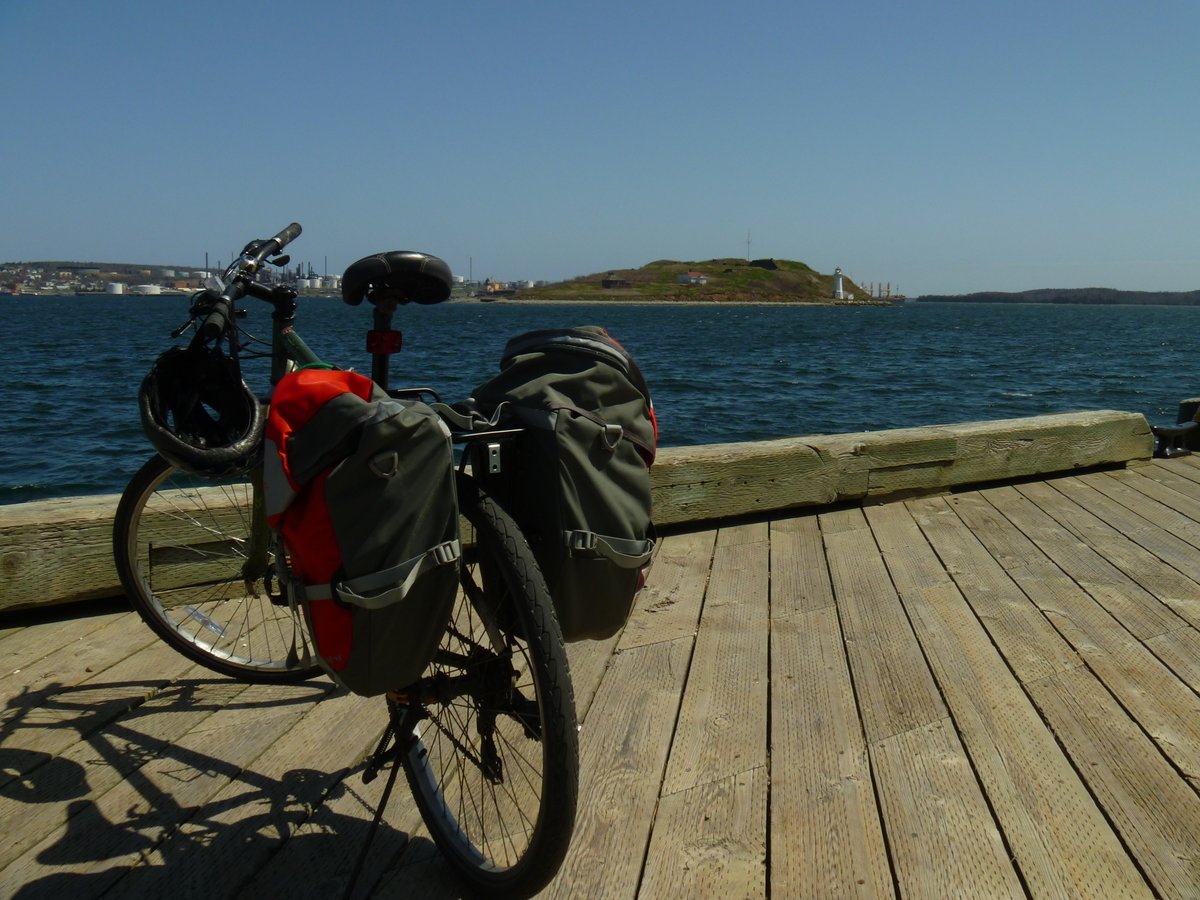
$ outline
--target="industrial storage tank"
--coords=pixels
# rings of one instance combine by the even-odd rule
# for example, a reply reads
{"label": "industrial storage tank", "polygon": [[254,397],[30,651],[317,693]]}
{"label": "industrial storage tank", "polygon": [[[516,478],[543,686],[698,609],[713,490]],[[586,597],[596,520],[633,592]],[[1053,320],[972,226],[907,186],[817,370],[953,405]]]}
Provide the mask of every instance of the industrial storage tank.
{"label": "industrial storage tank", "polygon": [[124,294],[125,285],[120,282],[109,282],[106,287],[106,293],[116,295]]}

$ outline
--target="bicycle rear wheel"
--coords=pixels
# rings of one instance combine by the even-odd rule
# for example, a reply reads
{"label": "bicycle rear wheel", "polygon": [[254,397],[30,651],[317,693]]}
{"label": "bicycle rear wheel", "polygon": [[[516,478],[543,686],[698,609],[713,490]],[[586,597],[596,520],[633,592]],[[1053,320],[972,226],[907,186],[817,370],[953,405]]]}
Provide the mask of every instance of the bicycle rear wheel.
{"label": "bicycle rear wheel", "polygon": [[301,681],[321,672],[306,650],[304,627],[288,606],[273,578],[273,554],[269,554],[248,581],[244,567],[250,537],[253,488],[246,478],[218,480],[187,474],[156,455],[135,474],[120,499],[114,524],[114,559],[125,593],[143,620],[170,646],[192,660],[216,672],[245,681],[283,683]]}
{"label": "bicycle rear wheel", "polygon": [[394,717],[409,744],[401,758],[411,790],[433,838],[449,862],[474,887],[491,895],[531,895],[546,885],[562,865],[574,827],[578,782],[578,741],[573,692],[561,635],[548,590],[527,543],[506,513],[490,498],[477,493],[469,479],[460,479],[460,508],[475,530],[474,548],[465,553],[461,591],[437,656],[419,683],[392,700]]}

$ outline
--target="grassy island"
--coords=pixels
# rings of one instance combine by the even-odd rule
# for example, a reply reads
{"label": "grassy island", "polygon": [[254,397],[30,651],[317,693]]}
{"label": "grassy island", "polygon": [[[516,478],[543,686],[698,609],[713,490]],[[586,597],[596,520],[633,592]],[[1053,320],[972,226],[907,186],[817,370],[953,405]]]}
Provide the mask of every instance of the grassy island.
{"label": "grassy island", "polygon": [[772,259],[714,259],[701,262],[691,261],[659,260],[635,269],[614,270],[580,277],[571,280],[518,291],[514,297],[519,300],[578,301],[777,303],[860,304],[878,302],[843,275],[843,292],[857,299],[834,300],[834,276],[817,272],[803,262]]}

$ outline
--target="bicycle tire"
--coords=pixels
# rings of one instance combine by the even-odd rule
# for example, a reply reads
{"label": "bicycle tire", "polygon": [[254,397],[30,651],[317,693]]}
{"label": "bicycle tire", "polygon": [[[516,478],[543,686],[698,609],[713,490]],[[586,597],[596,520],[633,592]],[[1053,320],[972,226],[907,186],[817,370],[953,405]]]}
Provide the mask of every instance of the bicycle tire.
{"label": "bicycle tire", "polygon": [[113,533],[114,562],[127,597],[144,622],[166,643],[189,659],[220,674],[248,682],[292,684],[321,674],[306,647],[304,625],[269,582],[270,574],[247,584],[241,571],[250,530],[251,485],[245,477],[219,480],[184,473],[159,455],[148,460],[130,480],[118,504]]}
{"label": "bicycle tire", "polygon": [[[578,788],[578,737],[573,692],[565,651],[549,592],[529,546],[512,520],[494,500],[478,491],[465,475],[459,487],[460,509],[475,531],[474,549],[464,554],[462,586],[439,652],[420,683],[430,687],[424,703],[411,703],[396,716],[410,743],[400,757],[414,798],[435,843],[452,867],[474,888],[492,896],[531,896],[555,876],[566,854],[574,825]],[[444,686],[464,677],[477,679],[478,688],[448,701]],[[443,698],[428,699],[442,684]]]}

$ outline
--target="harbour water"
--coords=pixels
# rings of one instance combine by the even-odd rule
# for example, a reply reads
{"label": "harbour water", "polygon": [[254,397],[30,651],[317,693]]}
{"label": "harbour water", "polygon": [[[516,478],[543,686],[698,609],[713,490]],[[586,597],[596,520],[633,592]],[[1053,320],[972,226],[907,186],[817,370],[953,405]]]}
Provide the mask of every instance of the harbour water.
{"label": "harbour water", "polygon": [[[914,304],[888,307],[518,304],[464,302],[401,309],[396,324],[405,332],[404,351],[396,360],[393,385],[431,385],[448,401],[460,399],[495,371],[505,340],[528,329],[603,324],[639,361],[653,394],[663,445],[687,445],[973,421],[1092,409],[1116,409],[1143,413],[1153,422],[1172,422],[1179,399],[1200,394],[1194,373],[1200,354],[1200,307]],[[0,356],[6,367],[0,394],[0,505],[54,497],[118,492],[151,451],[140,429],[136,407],[137,386],[157,354],[172,344],[168,333],[186,318],[187,298],[181,297],[6,297],[0,300]],[[364,339],[371,312],[330,299],[303,300],[296,330],[329,362],[369,372]],[[268,309],[253,303],[247,325],[252,332],[269,335]],[[251,368],[251,387],[265,387],[262,365]]]}

